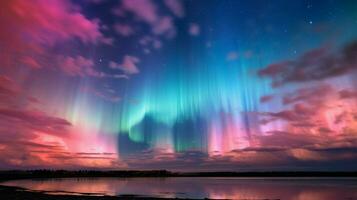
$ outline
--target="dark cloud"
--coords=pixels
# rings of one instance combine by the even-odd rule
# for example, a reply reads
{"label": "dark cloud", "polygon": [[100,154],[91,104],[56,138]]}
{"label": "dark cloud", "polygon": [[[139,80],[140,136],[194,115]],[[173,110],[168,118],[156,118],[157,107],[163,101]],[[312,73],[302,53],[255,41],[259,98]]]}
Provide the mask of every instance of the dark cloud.
{"label": "dark cloud", "polygon": [[353,41],[345,46],[340,50],[336,51],[332,51],[327,47],[323,47],[312,50],[304,54],[298,58],[294,60],[290,60],[277,63],[269,65],[263,69],[258,72],[260,76],[272,78],[273,81],[272,84],[275,87],[281,86],[287,83],[298,83],[310,81],[323,80],[323,79],[335,77],[347,74],[357,70],[357,41]]}
{"label": "dark cloud", "polygon": [[339,90],[339,95],[341,99],[347,99],[352,98],[356,99],[357,97],[357,91],[345,89],[344,89],[340,91]]}
{"label": "dark cloud", "polygon": [[330,85],[326,84],[321,84],[319,85],[301,88],[284,96],[282,100],[282,103],[286,105],[286,104],[290,104],[298,102],[307,102],[310,104],[315,104],[319,103],[324,100],[322,99],[325,97],[330,94],[333,90],[333,89]]}
{"label": "dark cloud", "polygon": [[262,96],[260,99],[260,102],[263,103],[265,103],[270,101],[275,97],[272,95],[264,95],[266,96]]}
{"label": "dark cloud", "polygon": [[271,121],[278,120],[282,120],[286,121],[290,123],[294,123],[299,126],[307,126],[311,125],[314,121],[311,121],[315,116],[320,108],[319,106],[312,105],[305,102],[303,103],[297,103],[290,109],[288,109],[276,112],[269,112],[261,113],[262,116],[268,117],[268,119],[265,119],[266,123],[273,122]]}
{"label": "dark cloud", "polygon": [[[353,169],[357,164],[355,160],[357,157],[357,150],[353,147],[319,147],[313,146],[313,142],[318,142],[319,140],[307,140],[312,138],[308,136],[306,140],[302,138],[307,135],[293,136],[288,135],[284,140],[278,140],[281,142],[275,142],[276,146],[267,146],[273,144],[269,142],[266,147],[251,147],[243,149],[237,149],[225,154],[209,155],[200,151],[186,151],[174,153],[165,153],[153,150],[143,152],[138,156],[127,159],[128,166],[132,169],[161,169],[163,168],[178,171],[229,171],[235,170],[244,171],[258,171],[281,170],[288,170],[292,168],[306,170],[321,170],[321,166],[325,170],[334,170],[343,169],[343,166],[337,163],[342,161],[350,164],[349,169]],[[294,144],[290,147],[286,144],[292,142]]]}

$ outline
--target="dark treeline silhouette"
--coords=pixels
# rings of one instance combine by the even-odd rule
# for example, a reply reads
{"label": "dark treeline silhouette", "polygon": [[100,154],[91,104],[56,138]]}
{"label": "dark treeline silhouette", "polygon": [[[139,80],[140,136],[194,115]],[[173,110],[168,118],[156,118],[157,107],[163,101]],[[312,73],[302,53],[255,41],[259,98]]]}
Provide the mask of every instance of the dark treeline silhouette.
{"label": "dark treeline silhouette", "polygon": [[127,171],[116,171],[118,170],[108,171],[84,170],[73,171],[61,170],[9,170],[7,171],[0,171],[0,180],[18,179],[39,178],[60,178],[83,177],[357,177],[357,171],[351,172],[322,172],[312,171],[308,172],[300,171],[272,172],[172,172],[165,170],[139,171],[135,171],[131,170]]}

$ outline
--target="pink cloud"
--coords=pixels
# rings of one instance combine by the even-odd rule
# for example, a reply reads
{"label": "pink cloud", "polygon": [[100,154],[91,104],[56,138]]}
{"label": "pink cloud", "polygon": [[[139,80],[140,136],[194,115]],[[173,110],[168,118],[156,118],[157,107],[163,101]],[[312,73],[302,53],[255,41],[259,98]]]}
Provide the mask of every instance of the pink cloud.
{"label": "pink cloud", "polygon": [[58,62],[60,67],[63,71],[65,73],[70,76],[78,76],[83,77],[88,76],[92,76],[96,77],[100,76],[100,73],[95,71],[93,67],[94,67],[94,62],[90,59],[85,58],[81,56],[73,57],[68,56],[66,57],[60,57]]}
{"label": "pink cloud", "polygon": [[139,73],[139,69],[137,68],[136,64],[140,62],[139,58],[133,56],[125,55],[122,63],[120,64],[117,63],[112,61],[109,63],[109,67],[113,69],[119,69],[123,71],[124,73],[129,74],[134,74]]}
{"label": "pink cloud", "polygon": [[262,114],[270,117],[270,119],[265,119],[268,123],[277,120],[285,120],[290,125],[297,127],[310,126],[312,131],[312,128],[319,128],[315,126],[315,122],[318,122],[320,118],[319,116],[321,112],[328,108],[327,101],[333,94],[334,90],[330,85],[324,84],[319,84],[321,85],[311,86],[307,88],[301,88],[294,91],[282,97],[282,101],[284,105],[292,105],[292,107],[288,109],[283,110],[276,112],[270,112]]}
{"label": "pink cloud", "polygon": [[194,36],[198,36],[200,33],[200,28],[198,24],[192,23],[191,23],[189,27],[189,30],[188,31],[190,35]]}
{"label": "pink cloud", "polygon": [[5,109],[0,109],[0,115],[2,119],[10,122],[14,125],[20,123],[21,125],[33,130],[42,131],[47,133],[56,134],[65,134],[64,130],[67,126],[71,126],[71,123],[70,123],[66,120],[60,118],[49,116],[42,112],[36,111],[25,110]]}
{"label": "pink cloud", "polygon": [[172,21],[173,21],[171,17],[162,15],[158,12],[157,5],[152,2],[154,1],[148,0],[123,0],[120,9],[118,8],[114,10],[120,10],[122,14],[124,10],[133,13],[137,19],[138,19],[144,22],[150,26],[154,35],[163,35],[167,37],[168,38],[172,38],[174,37],[176,33],[176,29]]}
{"label": "pink cloud", "polygon": [[157,13],[157,8],[155,4],[150,0],[123,0],[122,3],[123,8],[133,13],[140,19],[150,24],[153,24],[157,22],[159,17]]}
{"label": "pink cloud", "polygon": [[171,38],[175,36],[176,34],[176,32],[175,27],[174,27],[172,18],[167,16],[163,16],[165,17],[162,17],[154,24],[153,29],[153,33],[157,35],[164,35],[168,38]]}
{"label": "pink cloud", "polygon": [[[96,70],[94,67],[95,66],[93,60],[91,59],[80,56],[73,57],[69,56],[59,56],[57,59],[57,64],[66,75],[76,77],[83,77],[104,78],[125,79],[126,79],[130,78],[125,74],[111,74]],[[127,71],[129,75],[130,74],[128,70],[133,73],[137,72],[136,71],[131,64],[135,64],[139,61],[134,59],[136,57],[131,57],[133,58],[127,59],[125,64],[126,68],[124,67]]]}
{"label": "pink cloud", "polygon": [[[126,17],[126,20],[129,20],[130,24],[134,24],[136,28],[134,33],[137,35],[144,34],[139,31],[147,28],[148,26],[152,31],[147,35],[142,36],[139,42],[142,45],[151,45],[143,48],[143,52],[148,55],[154,49],[160,49],[162,45],[163,38],[167,39],[171,39],[175,37],[177,33],[176,27],[174,21],[176,19],[184,16],[184,9],[180,1],[172,0],[168,0],[161,3],[156,1],[148,0],[123,0],[118,7],[113,9],[113,14],[120,17]],[[116,25],[115,30],[120,34],[124,36],[129,36],[134,34],[133,26],[124,26],[121,24],[120,26]],[[174,15],[167,14],[162,12],[165,5]],[[151,38],[145,41],[144,42],[143,38]]]}
{"label": "pink cloud", "polygon": [[99,20],[90,20],[80,13],[78,7],[69,1],[55,0],[50,1],[42,0],[37,0],[29,2],[27,1],[16,0],[4,5],[8,7],[5,14],[12,22],[12,26],[20,26],[18,31],[23,31],[21,34],[25,33],[29,37],[38,42],[44,44],[53,44],[57,42],[74,38],[78,38],[85,43],[98,43],[103,42],[105,38],[100,31]]}
{"label": "pink cloud", "polygon": [[181,18],[184,17],[185,13],[183,6],[181,2],[182,1],[176,0],[165,0],[164,2],[165,4],[170,10],[174,15]]}
{"label": "pink cloud", "polygon": [[[118,160],[116,154],[109,152],[104,152],[100,154],[90,154],[86,155],[82,154],[78,154],[74,151],[68,148],[68,141],[74,140],[73,135],[64,127],[67,127],[66,123],[58,122],[59,117],[54,121],[50,120],[48,121],[43,119],[51,119],[50,115],[26,114],[25,115],[34,116],[35,119],[30,120],[26,117],[22,116],[22,114],[16,115],[11,114],[11,118],[18,118],[22,120],[18,120],[14,119],[10,121],[6,121],[6,118],[2,116],[3,112],[0,116],[0,133],[2,137],[0,140],[0,156],[3,158],[0,162],[0,169],[7,168],[44,168],[42,167],[51,168],[86,168],[90,167],[103,168],[112,168],[120,166],[123,167]],[[28,119],[30,123],[39,121],[43,122],[41,130],[27,124]],[[56,133],[45,127],[47,124],[57,130]]]}
{"label": "pink cloud", "polygon": [[35,59],[29,56],[27,56],[22,59],[22,63],[34,69],[38,69],[42,67]]}
{"label": "pink cloud", "polygon": [[125,167],[125,164],[119,162],[115,153],[109,152],[97,153],[97,154],[82,152],[79,153],[68,151],[67,147],[62,138],[50,136],[43,134],[33,134],[33,137],[24,139],[20,137],[13,138],[10,140],[4,141],[0,139],[0,144],[1,148],[0,155],[3,158],[0,162],[0,168],[3,169],[9,168],[13,169],[24,168],[44,168],[70,169],[89,168],[112,169],[120,167]]}
{"label": "pink cloud", "polygon": [[118,34],[119,34],[126,37],[129,36],[133,35],[135,33],[132,27],[126,24],[120,24],[118,23],[114,25],[114,28]]}
{"label": "pink cloud", "polygon": [[0,76],[0,128],[0,134],[7,133],[10,129],[11,131],[9,132],[18,131],[19,133],[24,132],[31,132],[36,131],[45,132],[49,134],[57,135],[59,134],[65,136],[66,134],[65,128],[72,126],[67,120],[57,117],[49,115],[36,109],[31,109],[32,105],[37,102],[37,99],[27,95],[25,90],[19,85],[15,82],[9,78],[4,76]]}
{"label": "pink cloud", "polygon": [[107,90],[99,90],[95,88],[91,87],[85,87],[81,88],[82,93],[83,92],[86,92],[94,95],[107,101],[113,102],[115,103],[120,101],[121,99],[121,97],[115,94],[115,92],[111,90],[105,89]]}
{"label": "pink cloud", "polygon": [[32,96],[27,95],[23,90],[18,83],[6,76],[2,75],[0,75],[0,108],[20,108],[29,104],[38,103],[39,101],[38,99]]}
{"label": "pink cloud", "polygon": [[[50,50],[55,47],[69,41],[78,40],[87,45],[106,44],[110,44],[114,41],[110,38],[105,37],[100,30],[102,25],[98,19],[88,19],[81,11],[79,6],[72,3],[68,0],[53,0],[49,1],[43,0],[26,1],[18,0],[2,2],[2,11],[0,14],[0,26],[2,30],[0,34],[0,40],[3,41],[2,45],[7,50],[5,54],[0,54],[0,61],[2,66],[12,68],[26,66],[36,70],[47,65],[43,65],[43,61],[48,59],[53,60],[57,55],[53,55]],[[17,65],[20,61],[22,65]]]}
{"label": "pink cloud", "polygon": [[43,148],[55,150],[59,150],[53,146],[54,142],[47,143],[35,142],[40,136],[47,135],[46,137],[55,137],[68,138],[69,136],[68,128],[71,128],[71,123],[64,119],[59,117],[49,115],[43,112],[36,110],[27,108],[31,103],[31,101],[23,101],[27,99],[23,89],[19,88],[16,93],[16,96],[12,93],[3,94],[3,97],[8,97],[13,99],[9,101],[5,98],[0,98],[0,135],[1,133],[0,145],[4,148],[0,151],[0,155],[3,159],[0,163],[0,168],[6,165],[15,165],[20,166],[24,163],[32,162],[35,163],[37,162],[42,163],[40,158],[34,155],[31,155],[31,150]]}
{"label": "pink cloud", "polygon": [[33,102],[26,94],[26,90],[17,85],[15,81],[5,76],[0,76],[0,158],[0,169],[9,168],[27,168],[31,167],[36,168],[42,167],[55,168],[86,168],[90,167],[101,168],[107,168],[124,167],[126,166],[119,162],[115,153],[102,151],[102,154],[91,154],[91,151],[86,154],[78,154],[70,147],[71,141],[78,143],[77,137],[78,132],[73,132],[74,125],[66,119],[61,117],[49,114],[37,109],[31,109]]}
{"label": "pink cloud", "polygon": [[18,93],[20,89],[19,88],[15,82],[6,76],[2,75],[0,75],[0,95],[13,95]]}

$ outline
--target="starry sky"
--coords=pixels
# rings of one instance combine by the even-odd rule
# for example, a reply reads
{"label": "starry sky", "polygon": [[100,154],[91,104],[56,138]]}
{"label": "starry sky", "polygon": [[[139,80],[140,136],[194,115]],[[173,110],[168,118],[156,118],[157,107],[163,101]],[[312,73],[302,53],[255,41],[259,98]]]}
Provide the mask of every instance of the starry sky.
{"label": "starry sky", "polygon": [[0,2],[0,139],[0,169],[35,169],[39,168],[70,169],[161,169],[185,171],[341,170],[357,170],[357,1],[311,0],[254,0],[250,1],[236,0],[14,0]]}

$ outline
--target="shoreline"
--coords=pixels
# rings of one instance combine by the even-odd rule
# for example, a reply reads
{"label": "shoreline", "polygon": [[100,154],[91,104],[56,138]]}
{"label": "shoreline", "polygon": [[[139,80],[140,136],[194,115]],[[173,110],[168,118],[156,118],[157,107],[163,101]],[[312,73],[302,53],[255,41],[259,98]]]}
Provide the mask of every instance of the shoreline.
{"label": "shoreline", "polygon": [[24,171],[20,170],[9,170],[7,171],[0,171],[0,192],[1,199],[7,199],[18,200],[22,199],[31,200],[99,200],[119,200],[128,199],[139,200],[146,199],[150,200],[157,199],[181,199],[179,198],[165,198],[145,196],[140,196],[131,194],[116,196],[111,196],[103,194],[77,193],[73,193],[64,191],[36,191],[14,186],[1,185],[1,183],[7,181],[25,179],[45,179],[68,178],[177,178],[181,177],[204,178],[212,178],[216,177],[227,178],[245,178],[249,179],[259,178],[286,179],[291,178],[302,179],[306,178],[329,179],[344,179],[346,178],[357,179],[357,172],[305,172],[301,171],[295,172],[233,172],[172,172],[165,170],[137,171],[108,171],[86,170],[73,171],[63,170],[28,170]]}
{"label": "shoreline", "polygon": [[126,195],[114,196],[95,194],[93,195],[85,193],[75,193],[71,194],[67,192],[69,194],[59,194],[62,191],[54,191],[58,194],[47,194],[50,192],[42,191],[34,191],[19,187],[13,186],[8,186],[0,185],[0,191],[1,199],[22,200],[22,199],[31,200],[87,200],[125,200],[129,199],[138,200],[146,199],[151,200],[159,199],[163,200],[178,199],[180,198],[162,198],[145,196],[131,195]]}
{"label": "shoreline", "polygon": [[[7,199],[18,200],[22,199],[31,200],[47,200],[51,199],[58,200],[99,200],[97,199],[106,200],[115,200],[130,199],[137,200],[146,199],[150,200],[155,199],[191,199],[189,198],[168,198],[157,196],[144,196],[132,194],[124,194],[116,196],[112,196],[107,194],[101,193],[89,193],[73,192],[57,190],[50,191],[42,190],[33,190],[23,187],[3,185],[1,184],[7,181],[15,180],[19,180],[19,177],[14,177],[11,179],[0,179],[0,193],[1,199]],[[350,179],[356,182],[357,178],[356,176],[338,176],[330,177],[332,176],[316,177],[288,177],[284,176],[276,177],[268,176],[262,177],[252,176],[248,177],[246,176],[234,177],[230,177],[224,176],[220,178],[231,178],[254,179],[259,178],[263,179],[267,179],[302,180],[315,180],[326,180],[331,179],[344,181]],[[127,178],[129,179],[134,178],[143,178],[147,179],[154,178],[189,178],[188,176],[162,177],[97,177],[87,177],[58,177],[36,178],[23,178],[23,180],[30,179],[63,179],[72,178],[76,179],[99,178]],[[193,178],[217,178],[219,177],[195,176],[190,176]],[[203,199],[209,199],[207,198],[200,198]]]}

